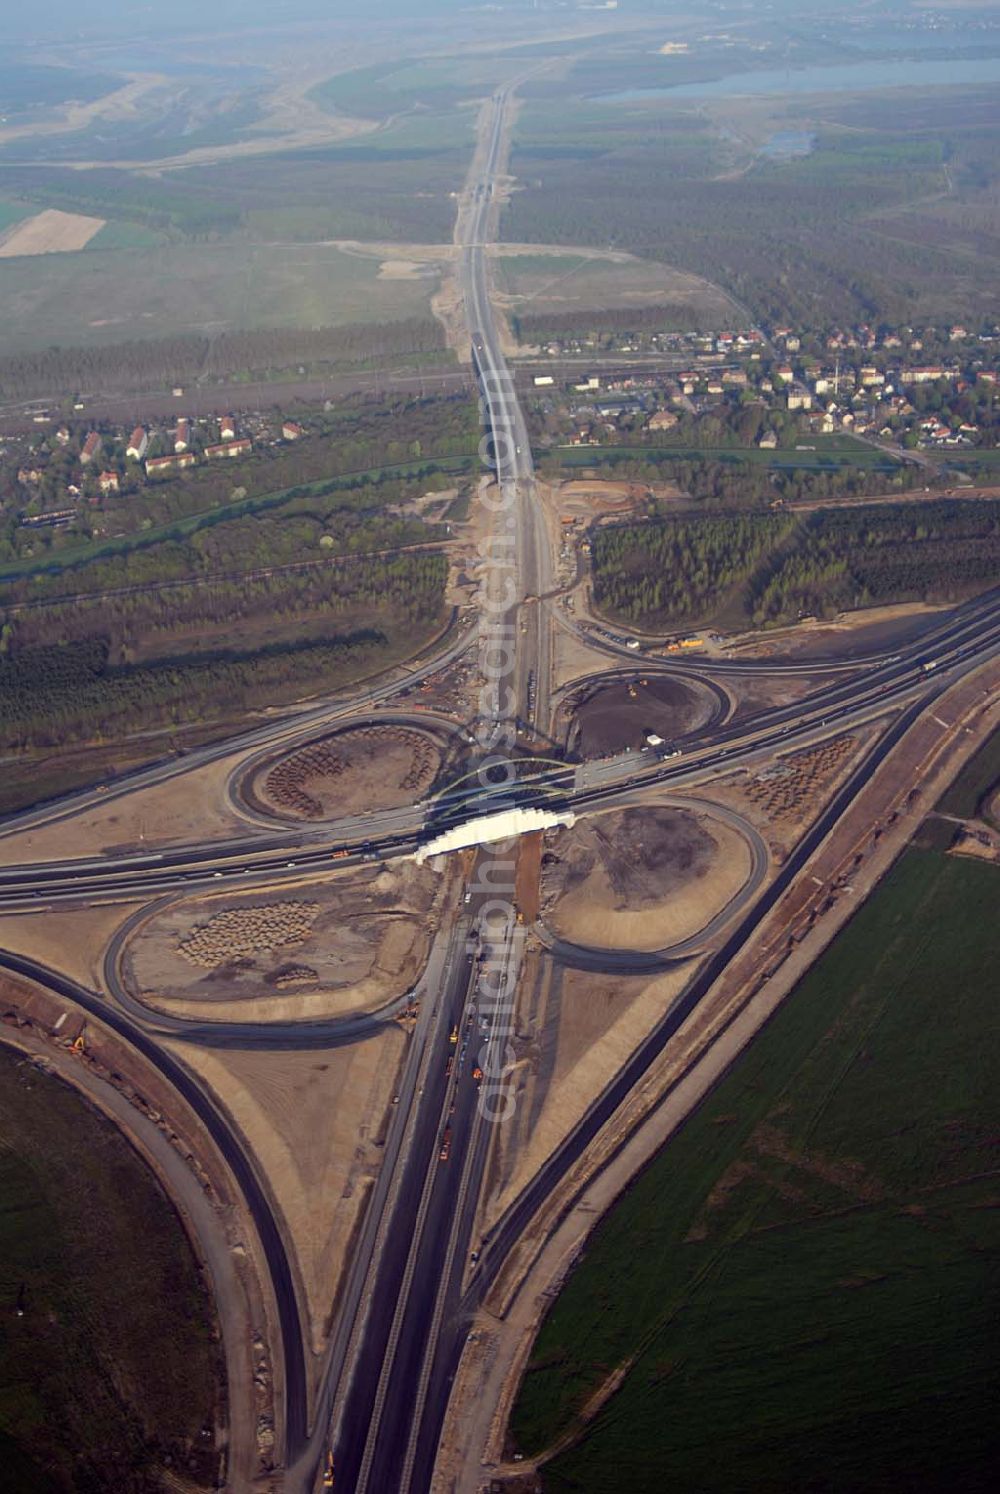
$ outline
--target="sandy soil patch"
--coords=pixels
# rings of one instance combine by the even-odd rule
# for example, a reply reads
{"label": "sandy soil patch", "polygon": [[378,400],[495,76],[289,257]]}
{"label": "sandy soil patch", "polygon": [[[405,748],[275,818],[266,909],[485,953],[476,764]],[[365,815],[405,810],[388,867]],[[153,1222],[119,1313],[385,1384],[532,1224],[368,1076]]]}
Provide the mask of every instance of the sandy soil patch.
{"label": "sandy soil patch", "polygon": [[511,1125],[499,1128],[481,1213],[481,1228],[488,1228],[521,1191],[665,1013],[686,982],[693,965],[657,977],[597,975],[573,970],[555,970],[540,997],[529,979],[523,982],[519,1002],[535,1003],[530,1015],[519,1010],[517,1052],[522,1064],[517,1077],[518,1095]]}
{"label": "sandy soil patch", "polygon": [[261,768],[253,778],[248,796],[255,809],[294,820],[320,820],[343,817],[362,810],[391,808],[417,799],[433,784],[442,763],[442,753],[431,734],[407,727],[371,726],[333,733]]}
{"label": "sandy soil patch", "polygon": [[840,658],[861,657],[870,652],[902,646],[936,623],[942,613],[950,610],[945,606],[915,602],[868,609],[859,609],[841,613],[829,622],[815,621],[769,631],[765,634],[747,633],[727,639],[727,646],[741,657],[776,658],[788,657],[821,659],[834,655]]}
{"label": "sandy soil patch", "polygon": [[94,990],[104,990],[103,969],[104,952],[114,933],[141,903],[33,913],[17,913],[0,917],[0,947],[8,951],[28,956]]}
{"label": "sandy soil patch", "polygon": [[588,819],[569,829],[550,833],[543,861],[542,910],[547,927],[573,942],[603,948],[654,950],[697,933],[737,894],[751,873],[749,846],[737,832],[710,818],[683,809],[642,807]]}
{"label": "sandy soil patch", "polygon": [[560,517],[573,518],[589,518],[605,513],[620,513],[631,509],[648,496],[648,486],[641,483],[579,479],[572,479],[556,485],[554,491]]}
{"label": "sandy soil patch", "polygon": [[778,706],[792,704],[805,698],[825,683],[829,683],[829,677],[774,674],[755,678],[746,676],[727,676],[726,687],[739,703],[735,714],[742,718]]}
{"label": "sandy soil patch", "polygon": [[126,987],[147,1003],[180,1014],[220,1019],[269,1021],[334,1015],[377,1007],[406,991],[415,982],[426,960],[429,944],[429,917],[440,880],[428,869],[404,864],[329,880],[250,894],[223,894],[173,903],[142,926],[124,949],[121,972]]}
{"label": "sandy soil patch", "polygon": [[407,1039],[400,1029],[392,1028],[364,1043],[340,1049],[272,1053],[201,1050],[189,1044],[169,1044],[180,1059],[195,1070],[216,1093],[250,1145],[284,1217],[309,1311],[311,1332],[306,1333],[315,1354],[319,1353],[328,1333],[330,1315],[351,1242],[381,1162],[381,1142]]}
{"label": "sandy soil patch", "polygon": [[396,259],[383,261],[380,265],[377,278],[381,280],[394,280],[415,281],[434,277],[436,272],[434,267],[411,260]]}
{"label": "sandy soil patch", "polygon": [[105,219],[47,209],[15,226],[0,240],[0,258],[37,255],[81,250],[105,225]]}
{"label": "sandy soil patch", "polygon": [[644,744],[648,733],[655,733],[668,742],[698,729],[711,719],[716,707],[714,697],[697,686],[675,678],[652,675],[635,681],[610,684],[584,695],[576,711],[577,749],[585,759],[601,758],[630,749],[638,751]]}
{"label": "sandy soil patch", "polygon": [[[720,288],[697,275],[620,251],[554,246],[503,245],[501,278],[505,293],[498,298],[507,308],[534,314],[558,313],[570,310],[661,305],[698,307],[704,319],[723,325],[732,322],[734,305]],[[550,257],[555,261],[550,268],[543,260]]]}
{"label": "sandy soil patch", "polygon": [[166,845],[200,843],[210,839],[222,840],[247,833],[247,822],[226,806],[226,784],[229,775],[246,753],[238,753],[157,784],[91,804],[76,815],[5,836],[0,835],[0,864],[53,861],[149,849]]}

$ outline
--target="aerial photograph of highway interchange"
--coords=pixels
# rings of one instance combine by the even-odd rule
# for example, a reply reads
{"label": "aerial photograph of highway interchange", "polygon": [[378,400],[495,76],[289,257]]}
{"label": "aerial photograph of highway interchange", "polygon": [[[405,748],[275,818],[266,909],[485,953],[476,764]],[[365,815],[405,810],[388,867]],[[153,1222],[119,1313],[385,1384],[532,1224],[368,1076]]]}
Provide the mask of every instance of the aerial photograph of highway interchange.
{"label": "aerial photograph of highway interchange", "polygon": [[0,1483],[13,1494],[315,1494],[660,1494],[973,1494],[999,1488],[1000,1070],[1000,6],[985,0],[696,0],[216,0],[40,0],[0,15]]}

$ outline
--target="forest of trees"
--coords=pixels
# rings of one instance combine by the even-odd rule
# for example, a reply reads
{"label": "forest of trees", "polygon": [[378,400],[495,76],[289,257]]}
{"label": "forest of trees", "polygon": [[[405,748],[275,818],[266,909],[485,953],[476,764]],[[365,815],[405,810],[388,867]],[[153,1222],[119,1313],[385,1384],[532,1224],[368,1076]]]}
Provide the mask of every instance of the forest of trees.
{"label": "forest of trees", "polygon": [[921,131],[905,132],[886,119],[884,128],[822,131],[810,156],[787,162],[756,161],[744,170],[727,170],[725,143],[711,139],[706,119],[692,135],[692,111],[667,109],[644,118],[566,102],[537,106],[519,125],[512,163],[521,185],[505,213],[502,232],[510,242],[614,245],[707,277],[746,306],[752,319],[763,324],[790,323],[800,328],[881,320],[896,325],[915,319],[924,305],[952,304],[953,314],[970,315],[972,307],[991,308],[993,273],[989,256],[952,258],[945,243],[930,245],[927,234],[899,232],[902,216],[892,215],[892,233],[875,216],[948,187],[941,167],[948,152],[953,192],[960,203],[965,130],[935,133],[931,116]]}
{"label": "forest of trees", "polygon": [[796,527],[794,517],[767,515],[717,516],[614,526],[596,531],[592,546],[595,601],[600,609],[633,622],[666,622],[694,617],[717,608],[734,589],[747,580],[761,557],[770,552]]}
{"label": "forest of trees", "polygon": [[112,741],[133,731],[166,725],[180,726],[220,718],[334,686],[376,665],[389,640],[377,629],[369,628],[328,639],[278,645],[255,653],[234,652],[214,657],[160,661],[144,667],[114,668],[109,663],[107,644],[97,639],[29,650],[13,658],[0,656],[0,715],[5,749],[63,745],[75,741]]}
{"label": "forest of trees", "polygon": [[203,379],[224,380],[252,374],[261,378],[276,377],[291,371],[305,373],[377,365],[389,359],[435,355],[439,361],[449,361],[441,326],[428,316],[377,324],[352,324],[311,329],[282,328],[226,332],[215,337],[185,336],[89,347],[59,348],[0,357],[0,398],[11,401],[73,394],[157,391]]}
{"label": "forest of trees", "polygon": [[910,600],[955,601],[995,581],[1000,571],[1000,501],[943,500],[822,510],[807,514],[755,515],[718,514],[618,525],[595,532],[592,548],[595,603],[608,614],[647,627],[711,620],[732,609],[734,602],[745,620],[762,627],[787,622],[801,616]]}
{"label": "forest of trees", "polygon": [[809,614],[909,600],[956,601],[1000,576],[1000,501],[936,501],[836,511],[827,509],[811,516],[798,537],[795,550],[780,559],[771,572],[756,577],[748,603],[757,624],[785,621],[801,613]]}

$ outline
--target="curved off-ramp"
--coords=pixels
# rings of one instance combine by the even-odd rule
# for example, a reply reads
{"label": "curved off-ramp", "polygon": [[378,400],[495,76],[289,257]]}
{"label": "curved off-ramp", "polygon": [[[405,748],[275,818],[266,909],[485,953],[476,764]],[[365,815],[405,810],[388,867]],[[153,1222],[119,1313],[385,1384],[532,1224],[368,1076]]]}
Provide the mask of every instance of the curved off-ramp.
{"label": "curved off-ramp", "polygon": [[377,1035],[396,1021],[418,995],[427,974],[429,961],[413,986],[378,1008],[342,1016],[291,1021],[232,1021],[178,1016],[142,1002],[126,984],[122,970],[122,959],[127,945],[146,923],[185,897],[168,896],[133,912],[114,933],[104,954],[103,975],[106,988],[125,1015],[152,1036],[166,1036],[207,1046],[240,1049],[299,1049],[339,1047],[360,1042]]}
{"label": "curved off-ramp", "polygon": [[704,669],[678,667],[677,662],[633,657],[628,662],[572,678],[552,694],[563,708],[574,695],[585,696],[573,707],[576,712],[589,696],[602,688],[650,677],[672,678],[693,692],[700,690],[711,699],[712,708],[708,718],[696,727],[677,735],[677,740],[699,735],[711,728],[729,724],[741,702],[725,684],[715,679]]}
{"label": "curved off-ramp", "polygon": [[[461,743],[467,735],[467,728],[445,713],[431,710],[407,712],[398,709],[379,713],[367,712],[339,719],[288,744],[265,747],[234,765],[227,776],[224,788],[225,805],[243,820],[265,829],[290,828],[322,830],[326,826],[337,822],[335,818],[303,820],[277,812],[269,812],[251,799],[252,782],[269,764],[276,765],[287,757],[344,734],[372,727],[399,728],[421,732],[436,741],[454,745]],[[442,759],[442,768],[449,757],[447,744]]]}
{"label": "curved off-ramp", "polygon": [[709,951],[710,943],[729,926],[756,895],[766,879],[771,864],[768,848],[759,832],[742,816],[725,806],[697,798],[671,796],[657,802],[656,807],[686,809],[721,821],[741,836],[748,845],[751,859],[750,871],[742,886],[701,929],[679,941],[658,950],[644,951],[583,945],[560,937],[539,920],[531,931],[559,963],[574,968],[597,973],[661,973]]}

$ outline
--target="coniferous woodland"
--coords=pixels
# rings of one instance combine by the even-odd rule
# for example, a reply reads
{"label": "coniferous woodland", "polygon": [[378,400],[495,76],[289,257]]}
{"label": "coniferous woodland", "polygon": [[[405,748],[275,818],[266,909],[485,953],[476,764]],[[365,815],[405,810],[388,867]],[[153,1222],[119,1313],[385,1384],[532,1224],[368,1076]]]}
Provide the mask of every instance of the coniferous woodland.
{"label": "coniferous woodland", "polygon": [[725,618],[766,626],[789,622],[805,614],[829,615],[839,610],[914,600],[953,602],[991,583],[1000,567],[1000,501],[938,500],[766,515],[716,514],[620,525],[597,531],[593,540],[594,595],[598,606],[609,614],[643,626],[655,627]]}
{"label": "coniferous woodland", "polygon": [[90,347],[52,348],[0,358],[0,398],[10,401],[75,392],[156,391],[201,380],[226,380],[242,376],[277,377],[290,372],[305,374],[331,369],[377,366],[387,360],[435,355],[438,361],[447,361],[443,331],[433,319],[414,318],[379,324],[342,325],[315,329],[285,328],[223,332],[216,337],[184,336]]}

